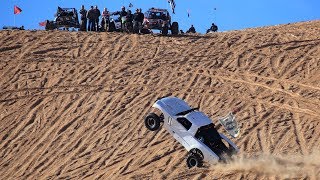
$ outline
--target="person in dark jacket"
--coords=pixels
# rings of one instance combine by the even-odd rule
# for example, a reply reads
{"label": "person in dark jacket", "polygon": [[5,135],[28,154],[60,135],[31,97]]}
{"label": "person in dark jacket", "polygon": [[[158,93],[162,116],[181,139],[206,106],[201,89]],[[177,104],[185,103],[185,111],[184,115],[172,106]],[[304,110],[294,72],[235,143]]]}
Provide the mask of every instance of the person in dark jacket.
{"label": "person in dark jacket", "polygon": [[142,24],[144,20],[144,15],[141,11],[141,9],[136,9],[136,11],[133,16],[133,23],[134,29],[134,33],[141,33],[142,25]]}
{"label": "person in dark jacket", "polygon": [[139,20],[142,24],[144,20],[144,14],[142,13],[142,9],[140,7],[139,12]]}
{"label": "person in dark jacket", "polygon": [[141,32],[142,28],[143,29],[144,15],[142,12],[142,10],[140,7],[139,12],[139,21],[141,24],[139,31]]}
{"label": "person in dark jacket", "polygon": [[196,31],[193,25],[191,25],[191,26],[187,32],[185,33],[196,33]]}
{"label": "person in dark jacket", "polygon": [[218,30],[217,24],[216,26],[213,22],[210,28],[210,31],[217,32]]}
{"label": "person in dark jacket", "polygon": [[84,5],[82,5],[80,11],[79,10],[81,22],[80,27],[80,31],[86,31],[87,29],[86,30],[87,26],[87,11],[84,7]]}
{"label": "person in dark jacket", "polygon": [[134,32],[133,31],[133,15],[130,9],[129,11],[128,9],[126,17],[126,31],[130,33]]}
{"label": "person in dark jacket", "polygon": [[99,18],[101,15],[101,13],[97,6],[95,6],[94,11],[94,18],[95,24],[94,29],[95,31],[99,31]]}
{"label": "person in dark jacket", "polygon": [[126,18],[127,15],[127,11],[126,11],[124,6],[122,6],[121,11],[116,11],[118,12],[113,13],[113,15],[120,15],[120,19],[122,31],[126,30],[125,29],[125,23],[122,21],[124,21],[123,18]]}
{"label": "person in dark jacket", "polygon": [[89,22],[88,27],[88,31],[94,31],[95,24],[94,13],[94,8],[92,5],[90,10],[88,10],[87,14],[87,18]]}
{"label": "person in dark jacket", "polygon": [[126,16],[127,14],[127,12],[124,6],[122,6],[121,11],[118,11],[112,14],[116,15],[120,15],[120,18]]}

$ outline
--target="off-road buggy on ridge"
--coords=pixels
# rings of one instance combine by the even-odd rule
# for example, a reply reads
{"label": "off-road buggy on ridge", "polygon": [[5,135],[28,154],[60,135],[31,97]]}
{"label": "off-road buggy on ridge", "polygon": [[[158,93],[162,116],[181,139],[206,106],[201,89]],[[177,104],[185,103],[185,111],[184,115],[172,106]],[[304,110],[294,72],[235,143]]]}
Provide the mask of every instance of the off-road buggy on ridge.
{"label": "off-road buggy on ridge", "polygon": [[[157,100],[152,107],[157,109],[161,113],[151,113],[146,116],[144,121],[147,128],[152,131],[158,130],[163,122],[163,127],[179,142],[185,147],[188,152],[187,161],[187,166],[190,168],[195,166],[200,167],[204,161],[213,164],[220,162],[226,162],[232,158],[232,155],[237,153],[240,151],[233,142],[224,135],[218,132],[215,128],[215,126],[209,118],[203,113],[197,110],[199,108],[192,108],[184,101],[175,97],[165,97]],[[230,113],[225,117],[218,119],[222,125],[232,137],[237,137],[239,134],[239,129],[233,113]]]}
{"label": "off-road buggy on ridge", "polygon": [[55,29],[64,28],[68,29],[69,28],[80,28],[80,27],[77,10],[74,8],[64,8],[58,7],[57,12],[55,15],[55,20],[51,21],[47,20],[46,23],[45,29],[47,30],[51,30]]}
{"label": "off-road buggy on ridge", "polygon": [[178,22],[172,22],[171,24],[171,17],[168,11],[169,10],[164,9],[154,8],[150,8],[149,10],[144,13],[144,20],[143,24],[148,26],[149,29],[155,29],[160,30],[163,35],[167,35],[169,30],[171,30],[171,34],[176,35],[179,33],[179,27]]}

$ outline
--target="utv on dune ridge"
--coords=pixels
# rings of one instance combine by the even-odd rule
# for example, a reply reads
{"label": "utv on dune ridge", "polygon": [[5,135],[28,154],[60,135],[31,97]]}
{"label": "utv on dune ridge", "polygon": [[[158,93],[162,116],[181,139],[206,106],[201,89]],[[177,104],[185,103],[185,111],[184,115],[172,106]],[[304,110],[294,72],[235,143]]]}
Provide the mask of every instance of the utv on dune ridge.
{"label": "utv on dune ridge", "polygon": [[74,8],[64,8],[58,7],[57,12],[55,15],[55,20],[51,21],[47,20],[46,23],[45,29],[48,30],[52,30],[62,28],[68,29],[69,28],[80,28],[80,27],[77,10]]}
{"label": "utv on dune ridge", "polygon": [[171,17],[169,13],[166,9],[152,8],[151,8],[146,12],[144,13],[145,19],[144,17],[144,22],[143,24],[148,26],[149,29],[155,29],[160,30],[163,35],[167,35],[169,30],[171,30],[171,34],[176,35],[179,33],[179,27],[178,22],[172,22],[171,24]]}
{"label": "utv on dune ridge", "polygon": [[[157,100],[152,107],[162,111],[158,116],[156,113],[151,113],[146,116],[144,121],[147,128],[152,131],[157,131],[160,127],[161,123],[163,123],[163,127],[180,143],[182,144],[189,153],[186,160],[188,168],[202,166],[202,162],[208,162],[212,164],[219,162],[226,162],[231,159],[233,154],[237,154],[239,150],[233,142],[224,135],[218,132],[215,128],[215,126],[209,118],[203,113],[198,110],[198,108],[192,108],[184,101],[175,97],[165,97]],[[225,117],[218,119],[222,125],[232,137],[237,137],[239,134],[239,129],[233,113],[230,113]]]}

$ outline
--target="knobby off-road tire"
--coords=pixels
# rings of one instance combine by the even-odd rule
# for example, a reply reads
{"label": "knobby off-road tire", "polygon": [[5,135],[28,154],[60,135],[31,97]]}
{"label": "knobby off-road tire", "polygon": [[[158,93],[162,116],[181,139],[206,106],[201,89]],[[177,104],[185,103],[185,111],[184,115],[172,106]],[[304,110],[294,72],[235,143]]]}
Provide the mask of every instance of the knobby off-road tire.
{"label": "knobby off-road tire", "polygon": [[46,20],[46,23],[45,30],[53,30],[57,28],[54,22],[55,21],[52,21]]}
{"label": "knobby off-road tire", "polygon": [[164,26],[163,28],[162,26],[161,34],[167,36],[165,35],[169,35],[168,34],[169,29],[168,26]]}
{"label": "knobby off-road tire", "polygon": [[191,152],[190,152],[187,157],[186,160],[187,165],[189,168],[196,167],[201,167],[203,163],[203,159],[201,158],[199,154],[195,154]]}
{"label": "knobby off-road tire", "polygon": [[160,121],[160,117],[154,113],[151,113],[146,116],[144,121],[145,123],[146,128],[152,131],[155,131],[159,129],[161,120]]}
{"label": "knobby off-road tire", "polygon": [[171,26],[171,34],[174,35],[178,35],[179,31],[179,27],[178,22],[173,22]]}
{"label": "knobby off-road tire", "polygon": [[116,31],[116,27],[114,22],[110,22],[107,28],[107,29],[108,32],[112,32]]}

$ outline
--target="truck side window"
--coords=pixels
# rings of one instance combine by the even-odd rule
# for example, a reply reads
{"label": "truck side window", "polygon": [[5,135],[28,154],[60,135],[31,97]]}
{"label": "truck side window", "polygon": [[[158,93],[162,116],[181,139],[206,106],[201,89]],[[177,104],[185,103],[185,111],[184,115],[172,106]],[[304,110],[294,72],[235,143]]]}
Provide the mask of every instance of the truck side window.
{"label": "truck side window", "polygon": [[189,130],[192,125],[192,123],[188,120],[185,118],[177,118],[177,121],[181,124],[188,130]]}

